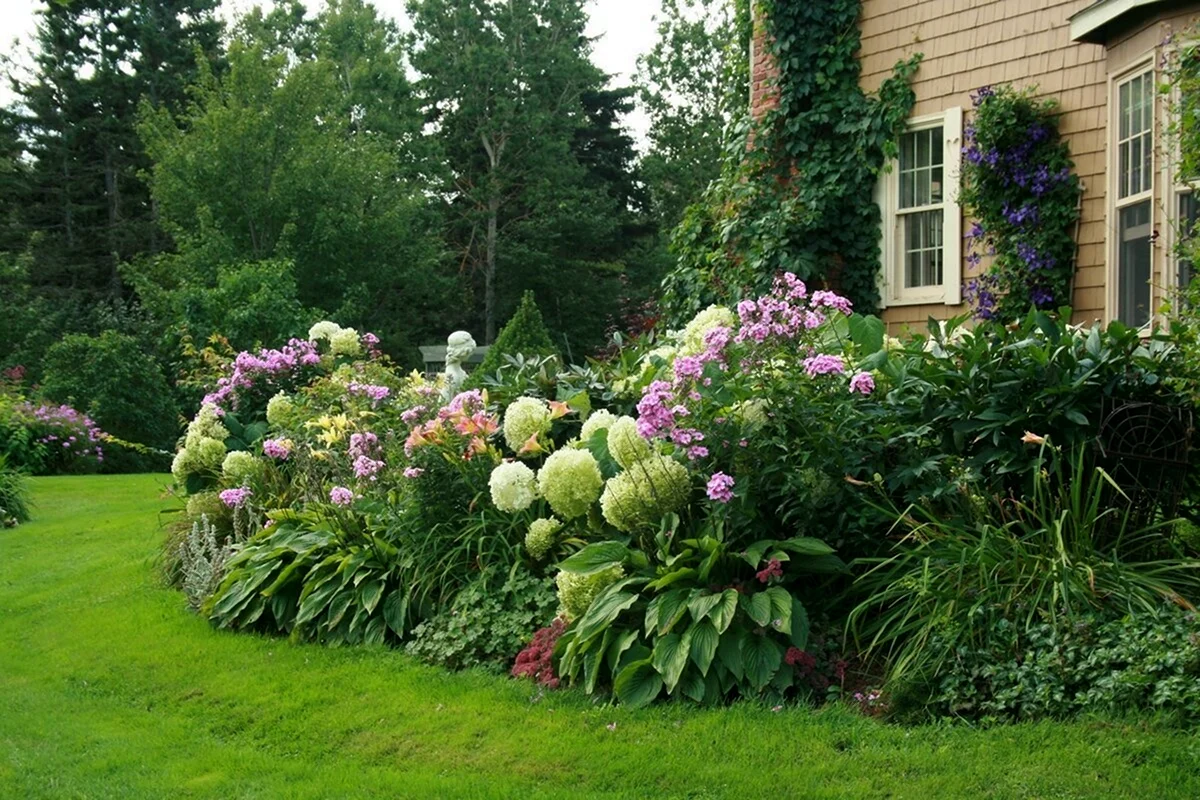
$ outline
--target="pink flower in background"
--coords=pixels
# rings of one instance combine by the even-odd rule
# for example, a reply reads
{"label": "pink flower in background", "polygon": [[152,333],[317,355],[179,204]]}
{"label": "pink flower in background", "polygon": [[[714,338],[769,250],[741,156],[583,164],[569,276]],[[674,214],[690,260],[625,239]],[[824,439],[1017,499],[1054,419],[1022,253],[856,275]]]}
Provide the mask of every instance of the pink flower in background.
{"label": "pink flower in background", "polygon": [[840,374],[845,372],[845,363],[841,356],[822,354],[804,359],[804,366],[807,374],[811,377],[822,374]]}
{"label": "pink flower in background", "polygon": [[875,390],[875,383],[872,375],[868,372],[859,372],[852,377],[849,385],[849,389],[852,393],[857,392],[867,396]]}
{"label": "pink flower in background", "polygon": [[353,492],[348,488],[340,486],[334,486],[330,492],[330,501],[336,505],[345,506],[350,505],[354,498]]}
{"label": "pink flower in background", "polygon": [[756,573],[756,578],[762,583],[768,583],[772,577],[780,577],[783,575],[781,562],[777,559],[771,559],[766,567]]}
{"label": "pink flower in background", "polygon": [[421,476],[425,470],[417,467],[407,467],[403,473],[405,478],[413,479]]}
{"label": "pink flower in background", "polygon": [[420,419],[421,415],[427,411],[426,405],[418,405],[405,411],[401,415],[401,420],[406,424],[411,426]]}
{"label": "pink flower in background", "polygon": [[252,494],[252,490],[246,487],[234,488],[225,490],[219,493],[219,498],[227,507],[234,508],[241,507]]}
{"label": "pink flower in background", "polygon": [[811,305],[816,306],[822,306],[838,310],[847,315],[852,314],[852,303],[846,298],[830,291],[822,291],[820,290],[813,293],[811,300]]}
{"label": "pink flower in background", "polygon": [[390,393],[390,388],[385,386],[353,382],[348,385],[348,393],[364,395],[368,397],[376,404],[388,397]]}
{"label": "pink flower in background", "polygon": [[735,480],[730,476],[722,472],[717,472],[712,475],[707,484],[706,491],[709,498],[717,502],[724,503],[728,503],[733,497],[733,488],[735,484]]}
{"label": "pink flower in background", "polygon": [[264,455],[279,460],[286,460],[290,455],[291,450],[289,440],[281,439],[268,439],[263,442],[262,448]]}

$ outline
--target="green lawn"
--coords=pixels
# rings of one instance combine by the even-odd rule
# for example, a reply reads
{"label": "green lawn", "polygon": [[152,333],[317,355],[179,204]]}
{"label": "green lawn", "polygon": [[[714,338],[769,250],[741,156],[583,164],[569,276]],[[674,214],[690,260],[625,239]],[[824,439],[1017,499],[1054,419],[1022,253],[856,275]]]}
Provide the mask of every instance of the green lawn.
{"label": "green lawn", "polygon": [[631,713],[564,692],[537,698],[531,684],[480,674],[447,674],[383,649],[333,649],[216,631],[185,609],[181,596],[156,584],[153,562],[161,536],[157,512],[165,507],[159,475],[36,479],[36,520],[15,530],[0,530],[0,796],[7,798],[140,797],[292,798],[395,797],[1076,797],[1200,797],[1200,735],[1133,724],[1036,724],[977,730],[964,726],[909,728],[882,724],[837,707],[818,712],[795,708],[776,713],[749,704],[710,712],[669,705]]}

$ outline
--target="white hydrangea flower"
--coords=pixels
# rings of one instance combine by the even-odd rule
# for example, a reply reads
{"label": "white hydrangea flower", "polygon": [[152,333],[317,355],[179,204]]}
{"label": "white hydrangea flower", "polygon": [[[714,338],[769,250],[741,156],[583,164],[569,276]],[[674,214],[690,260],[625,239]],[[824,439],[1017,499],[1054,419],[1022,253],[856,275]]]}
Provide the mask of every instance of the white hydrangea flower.
{"label": "white hydrangea flower", "polygon": [[249,452],[238,450],[227,453],[222,464],[222,476],[236,485],[241,485],[253,479],[259,472],[262,466],[262,462]]}
{"label": "white hydrangea flower", "polygon": [[650,456],[651,450],[648,441],[641,436],[637,430],[636,420],[628,416],[622,416],[609,426],[607,439],[609,452],[618,465],[625,469],[629,468],[634,464]]}
{"label": "white hydrangea flower", "polygon": [[738,323],[735,313],[729,308],[718,305],[712,305],[697,314],[685,327],[679,335],[679,354],[686,356],[694,356],[705,351],[704,337],[711,330],[718,327],[736,328]]}
{"label": "white hydrangea flower", "polygon": [[506,443],[511,450],[518,453],[531,437],[548,433],[552,425],[551,414],[548,404],[542,399],[530,397],[520,397],[513,401],[505,411],[503,426]]}
{"label": "white hydrangea flower", "polygon": [[358,332],[352,328],[341,328],[329,337],[331,354],[353,357],[362,354],[362,347]]}
{"label": "white hydrangea flower", "polygon": [[586,445],[597,431],[608,429],[617,419],[617,416],[606,410],[599,410],[592,413],[584,423],[581,430],[580,439],[582,443]]}
{"label": "white hydrangea flower", "polygon": [[538,484],[540,492],[557,515],[567,520],[582,516],[600,496],[604,481],[597,462],[589,451],[564,449],[553,453],[545,462],[538,474]]}
{"label": "white hydrangea flower", "polygon": [[506,462],[500,464],[493,470],[489,479],[489,486],[493,503],[499,510],[512,513],[528,508],[537,497],[536,476],[532,469],[520,462]]}
{"label": "white hydrangea flower", "polygon": [[331,321],[325,320],[313,324],[308,333],[308,338],[310,341],[331,340],[333,336],[342,330],[341,326]]}
{"label": "white hydrangea flower", "polygon": [[267,421],[271,426],[280,427],[286,425],[295,408],[293,403],[289,396],[282,392],[279,392],[268,401],[266,412]]}

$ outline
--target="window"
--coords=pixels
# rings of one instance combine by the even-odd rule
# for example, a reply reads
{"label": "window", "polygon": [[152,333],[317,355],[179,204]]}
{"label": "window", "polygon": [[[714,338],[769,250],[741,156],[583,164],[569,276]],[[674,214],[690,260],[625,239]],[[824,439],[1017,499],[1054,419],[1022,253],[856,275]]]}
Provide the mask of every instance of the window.
{"label": "window", "polygon": [[1144,69],[1115,83],[1114,110],[1117,122],[1114,143],[1115,164],[1112,173],[1115,184],[1114,218],[1116,235],[1115,260],[1115,317],[1128,325],[1139,328],[1149,323],[1152,312],[1151,288],[1153,245],[1152,193],[1153,189],[1154,69]]}
{"label": "window", "polygon": [[961,108],[953,108],[945,113],[912,121],[899,140],[899,156],[881,180],[878,196],[883,218],[881,249],[883,254],[882,289],[883,304],[935,303],[958,304],[961,300],[961,213],[957,204],[957,188],[961,141]]}
{"label": "window", "polygon": [[[1169,152],[1172,157],[1168,166],[1167,180],[1174,188],[1174,205],[1168,210],[1173,213],[1171,227],[1171,252],[1175,260],[1175,281],[1178,288],[1187,289],[1195,274],[1194,264],[1179,253],[1179,247],[1198,234],[1197,223],[1200,219],[1200,204],[1195,193],[1200,180],[1194,163],[1184,164],[1179,149],[1182,140],[1192,144],[1198,140],[1197,99],[1194,95],[1196,81],[1189,77],[1182,88],[1177,86],[1171,96],[1171,108],[1182,116],[1174,120],[1176,127]],[[1180,48],[1177,52],[1179,63],[1177,68],[1190,76],[1200,75],[1200,46],[1192,44]]]}

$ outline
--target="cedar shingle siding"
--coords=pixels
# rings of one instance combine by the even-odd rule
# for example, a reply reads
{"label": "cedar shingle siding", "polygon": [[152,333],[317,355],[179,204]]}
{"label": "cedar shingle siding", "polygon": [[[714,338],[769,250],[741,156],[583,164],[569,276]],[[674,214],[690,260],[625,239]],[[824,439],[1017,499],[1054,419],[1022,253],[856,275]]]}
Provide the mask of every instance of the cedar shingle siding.
{"label": "cedar shingle siding", "polygon": [[[1036,86],[1037,94],[1056,98],[1063,112],[1060,129],[1068,141],[1084,191],[1079,231],[1074,304],[1076,320],[1107,319],[1106,305],[1107,259],[1107,131],[1109,79],[1148,54],[1158,60],[1162,43],[1169,32],[1184,30],[1200,13],[1200,3],[1161,3],[1165,11],[1146,14],[1128,24],[1111,26],[1107,44],[1072,43],[1068,18],[1092,4],[1092,0],[864,0],[861,19],[861,84],[869,93],[877,90],[896,62],[916,52],[925,54],[913,83],[917,99],[913,117],[935,114],[955,106],[962,107],[970,119],[970,93],[984,85],[1010,83],[1017,87]],[[965,306],[929,305],[890,306],[882,313],[892,333],[906,326],[923,327],[928,316],[944,318],[964,312]],[[1166,224],[1165,209],[1169,196],[1158,176],[1166,162],[1161,147],[1156,152],[1155,226],[1161,231]],[[751,107],[759,108],[766,64],[762,64],[761,49],[756,47]],[[1155,273],[1158,284],[1170,269],[1165,235],[1155,246]],[[1159,101],[1158,118],[1162,121],[1166,104]],[[970,275],[964,264],[964,279]]]}

